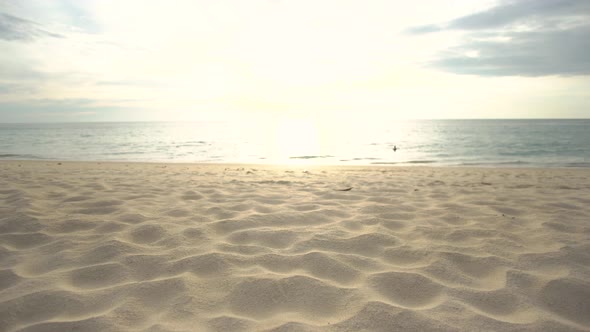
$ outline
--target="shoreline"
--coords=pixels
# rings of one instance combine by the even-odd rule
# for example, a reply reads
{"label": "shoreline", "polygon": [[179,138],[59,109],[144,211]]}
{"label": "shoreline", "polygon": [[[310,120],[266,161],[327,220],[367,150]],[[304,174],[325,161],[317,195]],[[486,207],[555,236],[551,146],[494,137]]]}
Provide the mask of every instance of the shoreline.
{"label": "shoreline", "polygon": [[50,165],[59,163],[64,164],[79,164],[84,165],[97,164],[106,165],[110,164],[117,165],[125,164],[138,165],[175,165],[182,166],[241,167],[280,168],[307,168],[360,169],[364,168],[371,169],[418,169],[422,168],[445,169],[501,170],[571,170],[590,171],[590,166],[586,167],[582,166],[529,166],[506,166],[489,164],[475,165],[438,165],[433,163],[423,164],[418,163],[414,164],[396,164],[392,163],[368,164],[351,164],[347,165],[343,164],[283,163],[243,163],[195,162],[190,162],[180,161],[176,162],[166,161],[130,161],[108,160],[99,161],[83,160],[68,160],[58,159],[52,160],[6,159],[4,160],[0,159],[0,164],[16,164],[21,163],[43,164]]}
{"label": "shoreline", "polygon": [[430,166],[348,166],[39,161],[1,161],[0,171],[0,331],[84,330],[203,331],[382,331],[401,330],[446,331],[498,330],[507,331],[587,331],[590,327],[590,224],[590,169],[446,167]]}
{"label": "shoreline", "polygon": [[[527,120],[522,122],[505,119],[495,119],[488,121],[411,121],[404,123],[376,121],[373,125],[360,127],[352,123],[339,125],[290,122],[282,123],[256,122],[249,125],[237,120],[224,124],[209,125],[201,123],[94,123],[50,124],[42,125],[28,124],[21,128],[9,125],[0,131],[0,141],[5,141],[0,158],[79,161],[100,161],[175,163],[292,164],[301,162],[328,165],[370,165],[374,163],[402,166],[426,165],[449,167],[475,166],[484,167],[590,168],[590,151],[585,147],[590,139],[590,120]],[[304,139],[298,125],[309,126],[314,134]]]}

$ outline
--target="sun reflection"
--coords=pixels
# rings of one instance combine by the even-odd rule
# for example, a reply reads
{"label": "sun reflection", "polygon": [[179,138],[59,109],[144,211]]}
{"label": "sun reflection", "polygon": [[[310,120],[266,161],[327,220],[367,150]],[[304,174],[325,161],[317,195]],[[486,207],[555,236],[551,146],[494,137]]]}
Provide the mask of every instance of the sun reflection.
{"label": "sun reflection", "polygon": [[277,126],[275,156],[278,162],[299,163],[304,163],[311,160],[320,155],[321,151],[318,129],[314,121],[302,118],[280,120]]}

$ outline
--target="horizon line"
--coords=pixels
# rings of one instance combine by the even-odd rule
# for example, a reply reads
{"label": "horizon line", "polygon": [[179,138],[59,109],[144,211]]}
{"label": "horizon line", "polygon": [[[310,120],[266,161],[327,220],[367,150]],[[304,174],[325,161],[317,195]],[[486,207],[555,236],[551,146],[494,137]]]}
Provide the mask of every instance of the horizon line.
{"label": "horizon line", "polygon": [[[216,122],[231,122],[236,120],[125,120],[121,121],[113,120],[105,120],[103,121],[50,121],[28,122],[0,122],[0,125],[9,124],[62,124],[85,123],[181,123]],[[417,118],[391,119],[392,122],[399,121],[477,121],[500,120],[512,120],[516,121],[529,120],[590,120],[590,117],[584,118],[568,118],[565,117],[561,118]]]}

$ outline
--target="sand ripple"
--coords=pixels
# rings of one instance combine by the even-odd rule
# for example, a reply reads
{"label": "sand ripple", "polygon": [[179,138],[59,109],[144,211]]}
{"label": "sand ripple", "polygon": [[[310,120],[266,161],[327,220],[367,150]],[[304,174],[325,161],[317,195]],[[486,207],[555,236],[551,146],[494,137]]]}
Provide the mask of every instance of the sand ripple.
{"label": "sand ripple", "polygon": [[586,170],[556,170],[436,168],[303,168],[189,165],[120,164],[17,162],[3,162],[0,179],[0,331],[445,331],[590,331],[590,172]]}

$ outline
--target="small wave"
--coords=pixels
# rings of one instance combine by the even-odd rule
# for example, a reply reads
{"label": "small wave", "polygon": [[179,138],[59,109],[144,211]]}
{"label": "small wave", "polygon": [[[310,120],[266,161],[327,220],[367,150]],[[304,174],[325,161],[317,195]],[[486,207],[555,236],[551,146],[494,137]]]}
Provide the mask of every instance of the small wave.
{"label": "small wave", "polygon": [[512,161],[492,162],[467,162],[459,163],[459,166],[483,166],[490,165],[488,166],[509,165],[529,165],[533,163],[517,160],[516,161]]}
{"label": "small wave", "polygon": [[122,152],[111,152],[106,155],[128,155],[141,154],[145,154],[145,152],[139,151],[126,151]]}
{"label": "small wave", "polygon": [[444,158],[451,157],[451,154],[445,153],[439,153],[435,155],[435,157],[440,158]]}
{"label": "small wave", "polygon": [[413,161],[394,162],[373,162],[370,164],[377,164],[390,165],[397,164],[401,165],[406,164],[433,164],[438,162],[434,160],[411,160]]}
{"label": "small wave", "polygon": [[496,164],[504,165],[502,164],[511,165],[509,164],[524,165],[531,164],[531,162],[529,162],[517,160],[518,161],[514,161],[498,162]]}
{"label": "small wave", "polygon": [[28,154],[0,154],[0,158],[11,159],[46,159],[40,156]]}
{"label": "small wave", "polygon": [[590,168],[590,162],[569,162],[571,163],[566,163],[565,166],[568,167],[586,168]]}
{"label": "small wave", "polygon": [[497,153],[498,156],[511,157],[520,157],[522,156],[527,157],[532,156],[532,157],[536,156],[551,155],[555,153],[553,150],[537,149],[538,150],[517,151],[501,151]]}
{"label": "small wave", "polygon": [[425,164],[436,163],[436,161],[434,160],[415,160],[411,161],[408,161],[404,163],[413,164]]}
{"label": "small wave", "polygon": [[324,156],[294,156],[289,158],[292,159],[311,159],[326,158],[330,158],[334,156],[326,155]]}
{"label": "small wave", "polygon": [[175,147],[193,147],[205,145],[208,143],[204,141],[190,141],[184,143],[175,145]]}

